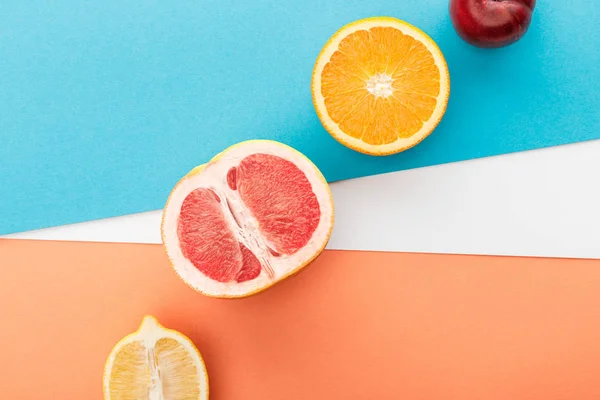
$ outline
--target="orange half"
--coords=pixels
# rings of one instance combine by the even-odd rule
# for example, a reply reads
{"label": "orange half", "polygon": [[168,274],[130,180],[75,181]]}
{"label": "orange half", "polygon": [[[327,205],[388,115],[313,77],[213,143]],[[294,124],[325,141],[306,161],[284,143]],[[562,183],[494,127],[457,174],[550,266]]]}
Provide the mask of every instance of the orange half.
{"label": "orange half", "polygon": [[403,21],[388,17],[374,17],[356,21],[342,28],[331,37],[318,57],[313,71],[312,86],[313,102],[318,115],[326,130],[339,142],[359,152],[375,155],[386,155],[400,152],[416,145],[431,133],[441,120],[448,102],[450,85],[449,74],[444,56],[434,41],[419,29]]}

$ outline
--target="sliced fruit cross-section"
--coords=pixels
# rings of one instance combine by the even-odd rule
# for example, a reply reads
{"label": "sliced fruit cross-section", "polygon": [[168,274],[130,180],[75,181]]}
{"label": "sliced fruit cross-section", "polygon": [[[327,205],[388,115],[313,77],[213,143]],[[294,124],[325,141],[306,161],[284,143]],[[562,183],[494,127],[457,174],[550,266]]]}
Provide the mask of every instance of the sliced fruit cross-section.
{"label": "sliced fruit cross-section", "polygon": [[192,342],[179,332],[164,328],[153,316],[146,316],[143,321],[138,331],[125,337],[115,345],[108,358],[105,366],[103,386],[105,400],[208,400],[208,378],[205,365],[199,352]]}
{"label": "sliced fruit cross-section", "polygon": [[162,232],[163,243],[175,271],[189,286],[209,296],[222,297],[241,297],[261,291],[302,268],[316,257],[324,248],[329,238],[333,224],[333,203],[327,183],[316,166],[296,150],[275,141],[256,140],[240,143],[222,152],[207,164],[196,168],[180,180],[169,197],[163,213]]}
{"label": "sliced fruit cross-section", "polygon": [[318,115],[325,128],[336,140],[357,151],[374,155],[382,155],[396,153],[414,146],[430,134],[439,123],[446,109],[450,88],[448,68],[442,53],[433,40],[418,28],[397,19],[385,17],[376,17],[355,21],[336,32],[322,50],[315,63],[312,82],[313,101]]}

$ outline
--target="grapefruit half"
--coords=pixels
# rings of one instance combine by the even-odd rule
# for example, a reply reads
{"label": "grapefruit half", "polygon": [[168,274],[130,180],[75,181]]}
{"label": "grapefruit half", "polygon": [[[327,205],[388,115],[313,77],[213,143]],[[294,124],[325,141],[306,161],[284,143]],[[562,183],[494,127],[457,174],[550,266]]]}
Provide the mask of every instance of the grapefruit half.
{"label": "grapefruit half", "polygon": [[216,156],[208,163],[195,168],[182,178],[173,189],[164,208],[161,227],[163,245],[175,271],[188,286],[208,296],[227,298],[243,297],[260,292],[303,268],[321,253],[330,238],[334,220],[334,206],[329,186],[318,168],[305,156],[291,147],[278,142],[266,140],[251,140],[234,145]]}

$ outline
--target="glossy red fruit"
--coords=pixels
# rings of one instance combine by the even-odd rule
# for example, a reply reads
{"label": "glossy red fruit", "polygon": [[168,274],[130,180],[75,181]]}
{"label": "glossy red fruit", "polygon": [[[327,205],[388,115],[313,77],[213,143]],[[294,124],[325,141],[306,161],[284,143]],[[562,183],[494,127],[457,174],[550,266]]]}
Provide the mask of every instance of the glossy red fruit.
{"label": "glossy red fruit", "polygon": [[536,0],[450,0],[450,16],[455,29],[461,38],[467,42],[477,47],[492,48],[507,46],[521,39],[529,27]]}

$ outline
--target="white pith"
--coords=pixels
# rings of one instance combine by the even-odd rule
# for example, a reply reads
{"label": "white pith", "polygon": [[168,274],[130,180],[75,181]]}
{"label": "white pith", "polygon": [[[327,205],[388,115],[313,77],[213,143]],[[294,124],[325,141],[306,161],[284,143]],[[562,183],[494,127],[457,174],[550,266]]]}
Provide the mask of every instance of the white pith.
{"label": "white pith", "polygon": [[[163,242],[169,257],[177,274],[189,285],[195,289],[208,295],[223,297],[237,297],[258,291],[293,273],[313,259],[318,252],[323,248],[329,239],[333,218],[333,206],[330,193],[325,180],[316,166],[300,153],[289,147],[277,142],[257,140],[243,143],[232,147],[220,154],[197,174],[184,178],[173,191],[164,211],[163,222]],[[274,256],[266,249],[264,238],[258,234],[258,223],[241,201],[237,192],[229,188],[226,179],[229,169],[236,166],[247,156],[256,153],[270,154],[281,157],[294,163],[307,177],[320,206],[320,218],[316,229],[306,246],[300,249],[295,254]],[[200,187],[213,189],[221,199],[225,198],[229,200],[235,212],[249,230],[241,234],[234,219],[228,210],[224,214],[238,240],[245,244],[257,257],[263,266],[260,275],[254,279],[243,282],[218,282],[208,277],[201,272],[183,255],[177,234],[178,217],[184,200],[191,191]],[[265,258],[271,267],[273,275],[264,267]],[[227,207],[226,202],[221,201],[222,207]]]}
{"label": "white pith", "polygon": [[[172,339],[178,342],[187,352],[192,358],[196,367],[200,394],[197,400],[204,400],[208,399],[208,379],[205,365],[197,350],[190,340],[178,332],[162,327],[153,316],[146,316],[137,332],[127,336],[116,345],[109,355],[106,365],[113,366],[116,357],[126,345],[136,342],[141,342],[148,353],[148,357],[151,373],[151,385],[148,395],[148,400],[169,400],[164,398],[160,372],[154,362],[154,351],[156,343],[161,339]],[[104,372],[104,396],[105,400],[110,400],[110,382],[112,370],[109,369]]]}
{"label": "white pith", "polygon": [[367,91],[377,97],[389,97],[393,92],[393,86],[392,88],[393,81],[392,77],[386,73],[377,73],[373,76],[372,76],[367,80],[366,85]]}
{"label": "white pith", "polygon": [[[388,17],[371,18],[349,24],[342,28],[334,34],[319,56],[314,68],[312,84],[315,105],[318,110],[327,110],[325,99],[321,91],[322,75],[324,67],[328,64],[333,54],[337,51],[342,40],[348,36],[358,31],[379,27],[387,27],[397,29],[405,35],[411,36],[421,42],[431,53],[440,71],[440,91],[436,99],[436,106],[429,120],[425,121],[420,130],[409,138],[399,138],[393,142],[379,145],[367,143],[360,139],[346,134],[333,119],[329,116],[328,112],[318,112],[322,123],[331,134],[335,138],[351,148],[360,149],[370,154],[381,154],[392,153],[400,149],[406,149],[421,141],[435,128],[445,111],[450,88],[450,81],[445,59],[436,43],[426,34],[417,28],[397,19]],[[376,80],[374,76],[368,80]],[[375,94],[366,87],[371,94]],[[385,74],[385,70],[380,73]]]}
{"label": "white pith", "polygon": [[259,232],[258,222],[243,203],[237,190],[231,190],[228,185],[224,185],[228,190],[223,190],[223,187],[214,187],[213,189],[221,200],[220,205],[224,216],[238,241],[244,245],[256,256],[264,270],[270,277],[274,277],[274,272],[272,268],[270,260],[271,256],[269,252],[268,247],[274,248]]}

